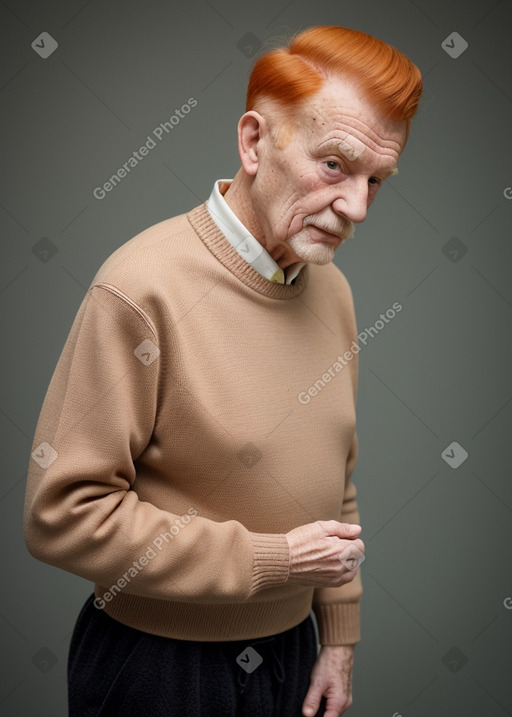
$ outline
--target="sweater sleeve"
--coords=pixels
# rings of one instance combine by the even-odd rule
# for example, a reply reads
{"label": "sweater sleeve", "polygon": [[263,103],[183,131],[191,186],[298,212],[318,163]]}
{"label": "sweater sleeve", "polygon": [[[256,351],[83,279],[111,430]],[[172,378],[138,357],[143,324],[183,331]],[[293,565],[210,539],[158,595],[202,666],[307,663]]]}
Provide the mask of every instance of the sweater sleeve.
{"label": "sweater sleeve", "polygon": [[[25,540],[30,553],[38,559],[104,586],[118,581],[134,563],[144,568],[125,587],[125,592],[158,599],[200,602],[241,602],[263,589],[287,582],[289,571],[289,548],[285,535],[252,533],[236,520],[218,522],[194,514],[170,548],[157,552],[154,539],[171,532],[180,516],[138,498],[134,485],[137,459],[150,443],[158,412],[160,360],[158,334],[150,317],[125,295],[106,284],[94,284],[85,295],[52,377],[38,421],[29,466],[24,515]],[[148,561],[148,547],[158,554]]]}
{"label": "sweater sleeve", "polygon": [[[360,603],[362,595],[362,584],[359,568],[351,582],[336,588],[318,588],[314,590],[313,607],[317,621],[319,633],[319,641],[321,645],[343,645],[354,644],[360,641]],[[355,434],[347,461],[344,499],[340,518],[340,522],[359,524],[360,519],[356,497],[356,488],[352,481],[351,476],[357,460],[358,452],[358,445],[357,434]]]}

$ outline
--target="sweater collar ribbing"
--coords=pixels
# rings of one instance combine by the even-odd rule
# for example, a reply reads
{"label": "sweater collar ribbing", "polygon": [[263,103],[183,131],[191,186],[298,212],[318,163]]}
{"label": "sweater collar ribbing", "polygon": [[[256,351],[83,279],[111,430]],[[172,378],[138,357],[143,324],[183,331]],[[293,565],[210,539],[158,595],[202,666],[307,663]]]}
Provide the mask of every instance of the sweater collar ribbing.
{"label": "sweater collar ribbing", "polygon": [[233,274],[245,284],[259,293],[274,299],[291,299],[302,293],[306,286],[309,278],[309,267],[306,263],[292,285],[281,284],[270,281],[257,272],[232,246],[212,218],[205,202],[187,213],[187,218],[201,240],[215,257]]}

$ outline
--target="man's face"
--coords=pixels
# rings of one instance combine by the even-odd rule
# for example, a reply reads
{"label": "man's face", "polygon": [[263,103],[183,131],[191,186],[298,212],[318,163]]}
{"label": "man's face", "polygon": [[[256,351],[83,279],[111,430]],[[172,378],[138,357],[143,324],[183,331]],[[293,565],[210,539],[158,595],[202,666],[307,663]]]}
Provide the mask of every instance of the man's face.
{"label": "man's face", "polygon": [[[275,258],[324,264],[331,261],[338,246],[353,233],[353,224],[362,222],[383,181],[392,174],[405,143],[406,123],[388,119],[362,95],[352,81],[330,80],[298,110],[296,116],[298,129],[292,132],[290,141],[282,149],[268,130],[258,144],[258,164],[251,190],[253,209],[259,225],[259,238]],[[270,123],[275,122],[270,104],[263,115]]]}

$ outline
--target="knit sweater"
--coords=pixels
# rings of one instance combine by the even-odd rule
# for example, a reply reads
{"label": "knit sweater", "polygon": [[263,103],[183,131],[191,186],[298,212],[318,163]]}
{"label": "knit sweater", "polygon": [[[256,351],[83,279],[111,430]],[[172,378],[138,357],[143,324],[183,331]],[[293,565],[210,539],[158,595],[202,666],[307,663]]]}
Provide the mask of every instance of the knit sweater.
{"label": "knit sweater", "polygon": [[81,304],[51,380],[37,424],[29,467],[25,506],[25,539],[32,556],[94,582],[97,607],[128,626],[161,636],[198,641],[240,640],[276,634],[299,624],[314,608],[321,644],[352,644],[360,640],[359,609],[362,588],[359,571],[352,582],[337,588],[315,588],[289,580],[290,556],[286,533],[297,526],[320,520],[360,523],[352,474],[357,457],[355,418],[357,374],[356,328],[352,295],[347,280],[335,264],[304,266],[293,285],[276,284],[261,276],[230,245],[203,204],[189,212],[155,224],[123,244],[101,265]]}

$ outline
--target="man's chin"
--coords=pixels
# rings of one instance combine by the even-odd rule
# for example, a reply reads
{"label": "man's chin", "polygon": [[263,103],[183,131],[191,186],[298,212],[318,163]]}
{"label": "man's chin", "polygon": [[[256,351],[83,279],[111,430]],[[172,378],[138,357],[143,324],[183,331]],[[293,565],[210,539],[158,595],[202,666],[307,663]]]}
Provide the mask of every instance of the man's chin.
{"label": "man's chin", "polygon": [[330,263],[333,259],[338,245],[330,242],[312,241],[306,229],[292,236],[288,241],[288,243],[300,260],[309,263],[321,265]]}

